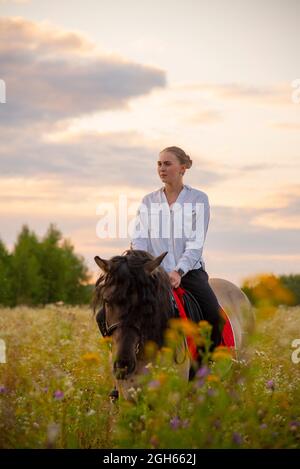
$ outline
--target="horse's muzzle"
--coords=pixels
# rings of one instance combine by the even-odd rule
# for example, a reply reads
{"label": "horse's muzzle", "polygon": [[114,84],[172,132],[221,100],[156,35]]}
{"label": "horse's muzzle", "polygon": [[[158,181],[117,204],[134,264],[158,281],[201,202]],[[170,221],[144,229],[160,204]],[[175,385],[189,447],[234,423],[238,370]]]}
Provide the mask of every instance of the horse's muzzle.
{"label": "horse's muzzle", "polygon": [[118,379],[126,379],[129,375],[133,373],[136,367],[136,363],[135,360],[124,359],[120,359],[115,361],[113,367],[114,374],[117,380]]}

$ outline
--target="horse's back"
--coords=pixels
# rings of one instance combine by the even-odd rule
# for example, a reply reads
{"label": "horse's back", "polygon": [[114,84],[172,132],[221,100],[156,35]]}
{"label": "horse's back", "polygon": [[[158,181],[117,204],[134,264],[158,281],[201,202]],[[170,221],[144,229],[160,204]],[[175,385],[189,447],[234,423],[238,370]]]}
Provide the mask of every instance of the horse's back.
{"label": "horse's back", "polygon": [[210,278],[209,283],[215,294],[220,304],[228,316],[232,326],[235,338],[237,351],[242,349],[249,334],[253,331],[255,318],[253,309],[249,300],[243,291],[238,286],[227,280],[219,278]]}

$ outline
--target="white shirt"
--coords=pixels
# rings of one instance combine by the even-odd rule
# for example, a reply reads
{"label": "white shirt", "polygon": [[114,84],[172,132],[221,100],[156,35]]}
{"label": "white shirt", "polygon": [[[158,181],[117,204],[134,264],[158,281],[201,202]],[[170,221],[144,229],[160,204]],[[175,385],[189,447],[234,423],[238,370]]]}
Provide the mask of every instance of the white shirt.
{"label": "white shirt", "polygon": [[156,257],[164,252],[168,252],[161,264],[168,273],[174,270],[182,269],[186,274],[189,270],[198,269],[202,266],[205,270],[205,265],[202,254],[210,217],[210,209],[208,197],[205,192],[192,188],[188,185],[184,185],[175,203],[169,205],[163,187],[155,191],[144,196],[137,212],[135,228],[131,237],[131,245],[132,249],[144,250]]}

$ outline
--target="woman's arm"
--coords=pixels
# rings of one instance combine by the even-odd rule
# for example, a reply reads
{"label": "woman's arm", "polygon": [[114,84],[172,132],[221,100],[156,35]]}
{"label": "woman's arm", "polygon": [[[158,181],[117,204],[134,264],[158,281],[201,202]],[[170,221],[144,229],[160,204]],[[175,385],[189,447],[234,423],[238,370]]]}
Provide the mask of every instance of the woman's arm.
{"label": "woman's arm", "polygon": [[196,204],[196,209],[193,213],[192,227],[191,234],[187,237],[185,249],[176,266],[175,271],[179,270],[183,271],[182,276],[194,268],[197,263],[202,257],[203,248],[209,223],[210,215],[210,207],[207,195],[204,200],[198,201]]}

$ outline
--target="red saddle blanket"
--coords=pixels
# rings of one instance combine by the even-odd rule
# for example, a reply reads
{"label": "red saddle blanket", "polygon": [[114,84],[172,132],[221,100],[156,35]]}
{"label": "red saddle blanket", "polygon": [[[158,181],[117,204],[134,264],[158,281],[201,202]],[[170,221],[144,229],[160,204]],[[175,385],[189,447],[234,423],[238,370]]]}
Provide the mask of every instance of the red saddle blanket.
{"label": "red saddle blanket", "polygon": [[[234,332],[229,318],[222,306],[220,304],[220,314],[225,322],[223,327],[221,344],[220,345],[235,349],[236,344],[235,343]],[[184,288],[178,287],[177,289],[173,288],[173,295],[175,299],[181,319],[188,319],[184,307],[184,298],[183,296],[185,292]],[[190,353],[193,358],[196,359],[198,354],[196,345],[194,341],[191,337],[187,337],[187,341]]]}

